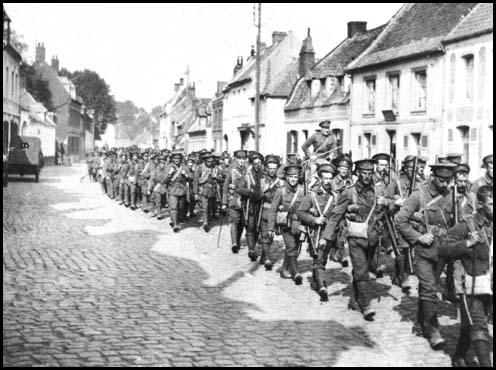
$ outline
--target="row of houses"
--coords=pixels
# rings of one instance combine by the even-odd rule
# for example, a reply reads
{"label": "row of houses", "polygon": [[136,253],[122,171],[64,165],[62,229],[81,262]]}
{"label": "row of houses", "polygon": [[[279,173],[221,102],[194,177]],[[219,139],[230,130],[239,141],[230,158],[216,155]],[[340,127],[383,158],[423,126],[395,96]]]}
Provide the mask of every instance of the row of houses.
{"label": "row of houses", "polygon": [[[351,151],[356,160],[380,152],[390,152],[400,159],[409,154],[423,155],[431,161],[441,152],[462,152],[466,162],[474,169],[479,169],[482,156],[492,152],[493,115],[493,3],[407,3],[401,7],[388,23],[373,29],[367,29],[367,22],[355,21],[347,23],[347,37],[328,51],[323,58],[316,58],[310,28],[302,42],[291,32],[273,32],[271,45],[261,44],[260,151],[284,156],[288,153],[302,153],[301,144],[318,129],[319,121],[330,119],[332,133],[346,152]],[[218,82],[215,97],[208,99],[196,98],[194,85],[181,79],[175,86],[175,95],[165,105],[161,116],[159,146],[163,148],[183,147],[189,150],[206,147],[217,151],[242,149],[252,150],[255,146],[255,54],[253,48],[250,57],[237,57],[231,81]]]}
{"label": "row of houses", "polygon": [[33,66],[42,79],[48,82],[53,107],[50,111],[33,97],[25,88],[25,82],[21,72],[21,65],[25,63],[17,47],[11,38],[11,21],[4,8],[3,13],[4,21],[3,46],[3,153],[7,154],[10,143],[14,143],[19,136],[32,136],[40,138],[42,151],[45,158],[45,163],[51,164],[57,161],[57,157],[62,153],[72,161],[79,160],[85,152],[93,150],[93,127],[94,121],[92,112],[85,107],[81,98],[77,96],[76,87],[67,77],[59,75],[59,61],[56,56],[52,57],[50,66],[45,59],[45,46],[41,43],[36,44],[36,54]]}

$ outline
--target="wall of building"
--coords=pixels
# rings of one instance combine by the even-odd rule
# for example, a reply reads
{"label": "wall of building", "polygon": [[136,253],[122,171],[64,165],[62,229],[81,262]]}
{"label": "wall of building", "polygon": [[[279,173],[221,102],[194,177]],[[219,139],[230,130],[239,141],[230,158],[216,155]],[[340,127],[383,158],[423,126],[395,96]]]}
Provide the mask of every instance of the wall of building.
{"label": "wall of building", "polygon": [[[471,168],[471,179],[477,178],[482,175],[484,171],[480,168],[483,156],[493,152],[493,38],[493,33],[446,45],[446,53],[444,59],[444,77],[445,83],[443,91],[445,106],[443,117],[444,124],[443,133],[443,151],[468,154],[468,163]],[[468,55],[473,55],[473,71],[471,88],[467,87],[468,79],[467,60]]]}
{"label": "wall of building", "polygon": [[14,129],[20,130],[20,65],[19,60],[14,57],[8,50],[8,48],[4,48],[3,53],[3,135],[3,153],[7,154],[11,138]]}
{"label": "wall of building", "polygon": [[[354,73],[352,77],[351,96],[351,116],[350,145],[353,152],[353,160],[360,159],[379,152],[390,152],[390,137],[387,130],[396,130],[396,158],[402,159],[409,154],[418,154],[428,158],[429,163],[434,162],[442,147],[442,118],[443,94],[438,93],[442,90],[443,82],[443,56],[437,56],[392,64],[364,72]],[[382,110],[392,109],[388,93],[389,76],[392,73],[399,73],[399,96],[396,122],[385,122]],[[418,110],[414,108],[414,95],[415,71],[426,69],[426,101],[425,110]],[[375,112],[371,114],[367,113],[366,92],[366,79],[374,76],[376,81],[375,98]]]}

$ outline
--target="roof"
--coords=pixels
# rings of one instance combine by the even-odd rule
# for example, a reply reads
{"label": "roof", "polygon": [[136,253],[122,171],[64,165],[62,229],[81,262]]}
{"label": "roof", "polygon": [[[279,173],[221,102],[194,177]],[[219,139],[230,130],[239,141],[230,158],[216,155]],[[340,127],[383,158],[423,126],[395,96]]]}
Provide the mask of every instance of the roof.
{"label": "roof", "polygon": [[356,33],[353,37],[344,39],[342,42],[317,63],[312,68],[310,73],[305,77],[314,78],[323,78],[329,76],[338,76],[344,74],[344,68],[351,62],[362,54],[372,43],[385,28],[387,24],[385,24],[370,30],[364,33]]}
{"label": "roof", "polygon": [[442,41],[460,21],[464,17],[475,7],[478,3],[409,3],[402,6],[376,40],[362,56],[350,64],[348,70],[354,70],[394,61],[405,59],[414,56],[443,51]]}
{"label": "roof", "polygon": [[345,67],[367,49],[384,29],[386,25],[381,26],[370,30],[364,33],[357,33],[353,37],[344,39],[343,41],[312,67],[311,71],[297,82],[285,106],[286,111],[296,110],[302,108],[309,108],[319,106],[327,106],[335,104],[346,104],[349,100],[349,95],[340,89],[336,89],[329,95],[320,92],[316,98],[311,98],[310,91],[310,79],[321,79],[332,76],[337,77],[343,76]]}
{"label": "roof", "polygon": [[43,125],[48,126],[56,127],[56,123],[48,116],[46,114],[48,111],[42,104],[35,100],[33,96],[25,90],[23,88],[23,92],[21,95],[21,105],[26,106],[28,109],[30,118]]}
{"label": "roof", "polygon": [[261,95],[271,96],[276,97],[285,97],[285,98],[289,96],[295,83],[298,79],[299,75],[298,76],[299,70],[298,61],[295,57],[293,61],[287,65],[283,70],[270,80],[268,78],[269,83],[262,90]]}
{"label": "roof", "polygon": [[452,42],[470,37],[473,37],[481,34],[488,33],[493,31],[493,3],[479,3],[448,35],[444,40],[446,42]]}

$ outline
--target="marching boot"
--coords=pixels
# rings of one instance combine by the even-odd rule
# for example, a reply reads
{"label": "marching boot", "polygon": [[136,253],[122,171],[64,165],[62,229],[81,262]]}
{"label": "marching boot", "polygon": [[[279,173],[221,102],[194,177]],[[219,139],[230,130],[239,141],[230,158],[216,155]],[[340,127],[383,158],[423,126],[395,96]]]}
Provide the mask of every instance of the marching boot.
{"label": "marching boot", "polygon": [[435,350],[439,349],[445,344],[445,340],[442,337],[438,328],[437,313],[437,303],[432,301],[420,300],[420,308],[422,311],[420,317],[422,317],[421,326],[422,328],[423,336],[428,339],[430,346]]}
{"label": "marching boot", "polygon": [[248,256],[252,262],[255,262],[257,260],[258,256],[255,250],[255,235],[252,233],[247,233],[246,236],[248,246],[249,250],[248,252]]}
{"label": "marching boot", "polygon": [[322,302],[323,301],[328,301],[328,293],[327,288],[325,282],[322,281],[322,277],[321,275],[323,271],[322,269],[315,269],[313,272],[313,278],[316,288],[316,289],[320,296]]}
{"label": "marching boot", "polygon": [[297,256],[292,256],[290,257],[289,258],[289,264],[292,277],[296,285],[301,285],[302,283],[302,278],[298,271],[297,262]]}
{"label": "marching boot", "polygon": [[176,234],[179,230],[178,224],[177,222],[178,214],[177,216],[177,211],[172,211],[171,214],[171,222],[173,230]]}
{"label": "marching boot", "polygon": [[238,253],[240,248],[239,245],[238,238],[237,240],[238,235],[238,231],[239,225],[234,223],[232,223],[230,229],[231,238],[232,244],[232,248],[231,248],[233,253],[236,254]]}
{"label": "marching boot", "polygon": [[264,265],[267,259],[267,252],[266,243],[261,243],[262,249],[261,256],[259,262],[259,264]]}
{"label": "marching boot", "polygon": [[362,312],[363,316],[366,321],[373,321],[376,313],[370,306],[370,296],[368,292],[369,287],[368,285],[368,281],[357,281],[355,289],[357,290],[356,295],[358,303]]}
{"label": "marching boot", "polygon": [[270,244],[266,243],[267,244],[264,244],[266,259],[266,260],[264,264],[265,268],[267,271],[272,270],[273,264],[271,260],[270,259]]}
{"label": "marching boot", "polygon": [[492,367],[491,359],[491,355],[492,347],[489,341],[488,335],[482,331],[478,331],[471,333],[472,342],[477,356],[480,367]]}
{"label": "marching boot", "polygon": [[281,268],[280,273],[281,278],[286,279],[291,279],[292,277],[289,271],[288,272],[288,268],[289,262],[288,264],[289,258],[285,253],[284,255],[283,264]]}
{"label": "marching boot", "polygon": [[144,213],[148,213],[150,211],[148,207],[148,197],[146,194],[143,198],[142,203],[142,209]]}

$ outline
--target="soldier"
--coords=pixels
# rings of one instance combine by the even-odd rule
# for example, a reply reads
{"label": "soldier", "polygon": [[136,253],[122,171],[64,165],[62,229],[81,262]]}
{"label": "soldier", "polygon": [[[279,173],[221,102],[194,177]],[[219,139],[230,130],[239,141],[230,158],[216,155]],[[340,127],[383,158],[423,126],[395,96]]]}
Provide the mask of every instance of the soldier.
{"label": "soldier", "polygon": [[136,202],[137,198],[138,176],[140,170],[138,160],[138,155],[135,151],[132,155],[131,162],[129,165],[129,169],[126,175],[125,183],[126,195],[126,206],[131,208],[133,210],[137,209]]}
{"label": "soldier", "polygon": [[[335,203],[344,190],[353,186],[354,182],[351,175],[351,171],[353,163],[350,157],[346,155],[342,155],[335,158],[332,162],[337,170],[337,174],[332,179],[332,189],[335,194]],[[342,267],[347,267],[348,263],[345,252],[346,238],[346,232],[347,228],[345,219],[343,219],[339,222],[337,231],[336,242],[331,248],[329,252],[329,260],[336,262],[341,263]]]}
{"label": "soldier", "polygon": [[[419,296],[418,319],[423,335],[428,339],[432,349],[439,349],[445,342],[440,333],[437,312],[438,297],[437,292],[437,272],[438,252],[441,239],[446,234],[450,224],[452,215],[452,199],[448,186],[451,182],[456,165],[450,164],[431,164],[432,175],[429,181],[425,184],[420,185],[419,190],[412,193],[405,202],[396,217],[399,232],[406,242],[415,247],[414,269],[419,281]],[[416,228],[412,225],[411,220],[415,222]]]}
{"label": "soldier", "polygon": [[303,199],[297,211],[298,218],[302,224],[313,230],[313,235],[307,235],[313,238],[312,244],[317,250],[311,253],[317,252],[313,257],[313,281],[315,289],[319,294],[322,301],[328,301],[327,282],[323,280],[322,273],[324,272],[328,256],[331,249],[337,240],[327,241],[321,237],[321,233],[331,212],[332,208],[335,204],[336,194],[332,192],[332,179],[337,173],[337,169],[331,164],[320,164],[317,169],[317,173],[319,177],[319,184],[310,191]]}
{"label": "soldier", "polygon": [[[323,154],[332,150],[333,151],[326,157],[330,156],[332,159],[337,156],[336,149],[338,149],[336,141],[331,133],[330,128],[331,123],[328,119],[319,123],[320,128],[321,126],[321,131],[314,134],[309,137],[304,143],[301,147],[305,155],[305,160],[311,159],[312,161],[316,159],[319,155],[326,156]],[[313,146],[313,151],[312,156],[309,152],[310,146]]]}
{"label": "soldier", "polygon": [[186,164],[190,172],[193,176],[187,183],[187,192],[185,200],[185,208],[189,213],[187,216],[192,219],[195,215],[194,211],[196,204],[195,194],[194,190],[194,175],[202,163],[203,156],[198,155],[195,151],[188,156]]}
{"label": "soldier", "polygon": [[231,247],[233,253],[238,253],[240,248],[240,241],[244,226],[244,218],[241,200],[241,196],[238,191],[239,188],[245,176],[246,172],[245,166],[247,157],[247,152],[244,150],[239,150],[234,152],[235,161],[227,174],[223,187],[222,200],[222,210],[224,213],[229,206],[229,216],[231,224],[230,233],[231,233],[232,249]]}
{"label": "soldier", "polygon": [[109,157],[107,152],[106,152],[100,157],[100,161],[97,170],[97,178],[101,185],[102,194],[107,194],[107,187],[105,179],[106,175],[106,170],[107,164],[109,160]]}
{"label": "soldier", "polygon": [[244,177],[239,186],[238,191],[242,198],[242,204],[244,204],[244,211],[246,230],[246,238],[248,246],[248,256],[252,262],[256,261],[258,257],[255,249],[257,240],[256,239],[258,231],[258,223],[262,209],[261,204],[263,197],[261,182],[263,173],[263,168],[262,163],[264,159],[263,155],[257,152],[251,152],[250,159],[251,164],[248,168]]}
{"label": "soldier", "polygon": [[302,168],[298,165],[290,165],[285,167],[286,181],[285,186],[279,189],[276,193],[271,204],[268,216],[268,237],[273,240],[274,233],[277,229],[282,235],[285,246],[285,253],[283,263],[280,274],[282,278],[287,279],[292,278],[297,286],[302,284],[302,278],[298,271],[297,260],[299,253],[300,242],[299,238],[301,233],[300,226],[296,212],[300,204],[304,194],[303,187],[299,183]]}
{"label": "soldier", "polygon": [[107,167],[107,179],[109,186],[108,185],[110,199],[117,199],[118,181],[117,182],[118,164],[115,151],[110,151],[111,159]]}
{"label": "soldier", "polygon": [[169,186],[169,201],[171,217],[171,221],[170,224],[175,233],[179,231],[178,221],[179,222],[183,221],[186,215],[186,197],[188,189],[188,181],[192,181],[193,175],[190,171],[187,165],[182,164],[183,156],[182,152],[174,152],[171,156],[171,162],[168,168],[166,182]]}
{"label": "soldier", "polygon": [[278,170],[280,166],[280,160],[278,156],[272,155],[267,155],[265,161],[266,175],[265,173],[262,179],[262,193],[263,193],[261,218],[259,221],[258,230],[261,236],[260,241],[262,252],[259,263],[264,265],[267,270],[271,270],[273,266],[273,263],[270,258],[270,249],[273,241],[269,236],[268,224],[270,207],[276,192],[285,185],[283,180],[278,177]]}
{"label": "soldier", "polygon": [[348,189],[344,190],[332,211],[323,234],[323,238],[328,241],[334,240],[334,234],[341,219],[346,216],[348,225],[348,243],[353,269],[353,285],[355,297],[350,298],[350,308],[353,308],[355,298],[365,320],[372,321],[376,313],[370,306],[371,298],[369,292],[369,271],[376,272],[377,262],[373,257],[379,244],[379,232],[375,226],[382,217],[382,212],[378,206],[385,206],[389,203],[384,197],[376,195],[372,178],[375,160],[365,159],[354,162],[358,178],[355,185]]}
{"label": "soldier", "polygon": [[158,155],[156,154],[150,154],[144,168],[143,169],[140,176],[141,178],[142,202],[141,207],[143,212],[147,213],[150,211],[149,206],[149,202],[151,199],[151,194],[153,189],[153,185],[150,181],[153,172],[158,165],[157,161]]}
{"label": "soldier", "polygon": [[124,153],[120,155],[120,161],[118,165],[116,173],[117,177],[117,193],[118,197],[119,205],[121,205],[125,203],[125,193],[124,184],[125,176],[129,168],[129,164],[127,163],[128,159],[128,155]]}
{"label": "soldier", "polygon": [[214,164],[214,157],[211,153],[204,156],[204,164],[199,166],[194,176],[194,184],[193,191],[195,200],[200,201],[202,212],[202,216],[203,220],[202,227],[207,233],[210,229],[209,222],[213,216],[217,207],[216,201],[217,201],[218,186],[219,186],[217,178],[218,174],[218,169]]}
{"label": "soldier", "polygon": [[[483,185],[477,191],[477,212],[473,215],[465,215],[463,219],[449,231],[448,235],[442,244],[439,250],[440,257],[453,260],[461,260],[462,272],[458,286],[461,322],[460,334],[453,361],[454,367],[466,367],[470,364],[466,356],[471,343],[477,355],[479,366],[484,367],[492,367],[491,360],[491,342],[488,331],[488,313],[492,304],[492,260],[493,230],[493,188]],[[466,296],[470,297],[467,305]]]}
{"label": "soldier", "polygon": [[488,186],[493,187],[493,154],[491,154],[484,157],[482,166],[486,171],[485,175],[474,182],[470,190],[471,192],[476,193],[480,187],[484,185]]}
{"label": "soldier", "polygon": [[167,158],[164,156],[158,157],[158,165],[153,171],[150,177],[148,189],[150,189],[153,210],[151,216],[152,217],[160,217],[161,220],[164,216],[162,207],[164,203],[164,199],[167,189],[166,190],[167,169],[166,162]]}

